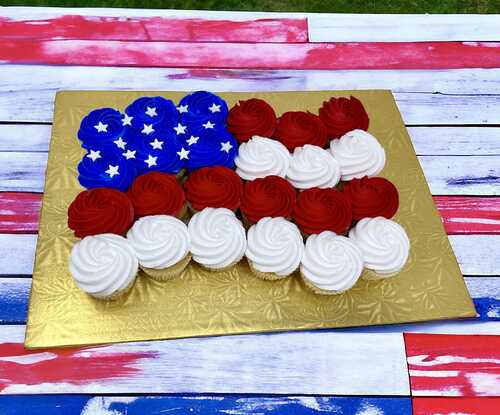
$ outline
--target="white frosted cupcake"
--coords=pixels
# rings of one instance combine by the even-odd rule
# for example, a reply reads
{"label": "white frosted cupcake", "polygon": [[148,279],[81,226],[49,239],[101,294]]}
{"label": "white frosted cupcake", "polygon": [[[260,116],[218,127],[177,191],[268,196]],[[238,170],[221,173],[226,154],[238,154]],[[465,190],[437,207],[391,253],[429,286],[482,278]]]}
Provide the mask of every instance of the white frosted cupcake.
{"label": "white frosted cupcake", "polygon": [[301,276],[308,287],[318,294],[327,295],[339,294],[352,288],[358,280],[363,270],[363,264],[362,253],[353,242],[346,237],[338,235],[330,231],[323,231],[322,233],[310,235],[306,241],[305,249],[300,268]]}
{"label": "white frosted cupcake", "polygon": [[299,266],[304,250],[304,245],[302,237],[298,227],[294,224],[281,217],[270,218],[269,216],[261,219],[248,230],[247,239],[247,248],[245,253],[251,269],[255,275],[261,278],[269,280],[274,280],[284,278],[293,273]]}
{"label": "white frosted cupcake", "polygon": [[287,172],[287,179],[296,189],[307,189],[315,187],[322,188],[330,188],[336,186],[340,180],[341,173],[339,164],[332,156],[330,152],[314,145],[307,144],[302,147],[299,147],[294,150],[291,162]]}
{"label": "white frosted cupcake", "polygon": [[100,234],[92,236],[87,236],[73,246],[70,257],[69,269],[78,287],[93,297],[106,300],[115,298],[128,291],[134,283],[138,270],[138,262],[136,254],[132,246],[124,237],[113,234]]}
{"label": "white frosted cupcake", "polygon": [[385,151],[378,141],[374,136],[363,130],[356,129],[345,134],[339,139],[330,140],[330,150],[340,166],[342,181],[348,181],[357,178],[359,179],[365,176],[372,177],[377,175],[381,172],[385,165],[386,159]]}
{"label": "white frosted cupcake", "polygon": [[191,256],[189,251],[190,247],[189,237],[185,223],[175,217],[166,215],[156,215],[143,217],[136,221],[131,229],[127,232],[127,238],[130,242],[136,251],[140,266],[148,276],[156,280],[165,281],[180,274],[189,263]]}
{"label": "white frosted cupcake", "polygon": [[349,233],[349,237],[361,250],[366,268],[374,272],[364,273],[363,278],[369,280],[386,278],[391,276],[400,271],[406,263],[409,255],[410,242],[406,233],[403,227],[394,221],[381,217],[361,219]]}
{"label": "white frosted cupcake", "polygon": [[285,177],[290,163],[291,155],[285,146],[278,141],[269,138],[258,136],[253,136],[248,142],[240,144],[237,157],[235,158],[236,172],[242,179],[251,181],[257,178],[261,178],[272,175]]}
{"label": "white frosted cupcake", "polygon": [[246,240],[245,229],[233,212],[225,208],[206,208],[201,211],[193,215],[188,225],[188,231],[191,243],[191,251],[194,260],[207,269],[215,271],[224,270],[228,269],[240,261],[245,253],[246,245]]}

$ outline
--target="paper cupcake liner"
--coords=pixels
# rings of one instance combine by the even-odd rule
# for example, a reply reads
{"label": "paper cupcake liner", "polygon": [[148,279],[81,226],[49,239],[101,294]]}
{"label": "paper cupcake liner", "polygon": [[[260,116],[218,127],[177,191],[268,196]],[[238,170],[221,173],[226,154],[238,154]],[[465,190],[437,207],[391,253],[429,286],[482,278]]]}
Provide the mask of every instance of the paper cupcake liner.
{"label": "paper cupcake liner", "polygon": [[184,182],[187,180],[187,176],[185,174],[187,169],[183,168],[176,174],[176,178],[180,185],[183,186]]}
{"label": "paper cupcake liner", "polygon": [[189,221],[191,216],[189,211],[188,208],[187,203],[185,203],[179,212],[176,216],[179,219],[185,223],[188,224]]}
{"label": "paper cupcake liner", "polygon": [[114,301],[118,299],[130,291],[130,290],[133,286],[137,277],[137,273],[136,275],[126,287],[120,290],[116,291],[112,294],[108,296],[104,297],[96,297],[91,295],[93,294],[88,294],[91,296],[99,300],[108,301]]}
{"label": "paper cupcake liner", "polygon": [[252,261],[247,258],[247,261],[251,270],[253,274],[259,278],[270,281],[273,281],[283,279],[288,277],[290,275],[282,276],[281,276],[275,273],[269,272],[264,272],[257,270],[252,262]]}
{"label": "paper cupcake liner", "polygon": [[191,254],[189,252],[186,256],[177,263],[169,267],[158,269],[149,268],[145,267],[140,267],[144,272],[146,276],[158,281],[166,281],[171,279],[181,274],[190,262],[191,258]]}
{"label": "paper cupcake liner", "polygon": [[396,276],[399,272],[392,273],[386,274],[380,274],[373,270],[365,268],[362,273],[360,277],[362,279],[368,281],[374,281],[381,280],[389,278]]}
{"label": "paper cupcake liner", "polygon": [[221,268],[210,267],[203,264],[198,264],[204,269],[213,272],[224,272],[232,269],[242,260],[238,260],[238,261]]}
{"label": "paper cupcake liner", "polygon": [[312,291],[316,294],[321,295],[338,295],[348,290],[339,291],[322,289],[316,286],[301,273],[300,274],[302,279],[306,286]]}

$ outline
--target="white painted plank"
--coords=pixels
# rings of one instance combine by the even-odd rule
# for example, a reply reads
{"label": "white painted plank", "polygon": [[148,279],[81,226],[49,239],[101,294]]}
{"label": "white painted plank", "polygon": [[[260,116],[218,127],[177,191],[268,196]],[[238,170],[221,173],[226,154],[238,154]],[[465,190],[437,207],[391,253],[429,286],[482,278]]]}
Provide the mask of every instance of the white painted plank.
{"label": "white painted plank", "polygon": [[32,153],[10,152],[0,152],[0,191],[14,191],[37,192],[43,192],[44,187],[46,163],[47,163],[47,153]]}
{"label": "white painted plank", "polygon": [[496,277],[465,277],[465,279],[469,292],[473,298],[488,298],[500,300],[500,278]]}
{"label": "white painted plank", "polygon": [[18,234],[14,235],[10,234],[0,234],[0,274],[7,275],[31,275],[33,271],[35,248],[37,239],[36,235],[28,235]]}
{"label": "white painted plank", "polygon": [[50,139],[51,125],[33,124],[0,124],[0,152],[47,152]]}

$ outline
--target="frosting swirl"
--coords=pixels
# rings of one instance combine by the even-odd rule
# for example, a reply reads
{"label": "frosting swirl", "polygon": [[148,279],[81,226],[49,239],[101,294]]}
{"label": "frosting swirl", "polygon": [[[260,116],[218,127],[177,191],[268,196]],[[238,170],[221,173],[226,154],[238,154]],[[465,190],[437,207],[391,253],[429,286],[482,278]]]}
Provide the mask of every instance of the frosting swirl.
{"label": "frosting swirl", "polygon": [[319,116],[328,130],[328,133],[331,138],[338,138],[350,131],[357,129],[368,131],[369,121],[369,117],[361,101],[352,96],[349,98],[342,97],[340,98],[336,98],[332,97],[329,101],[325,101],[319,111]]}
{"label": "frosting swirl", "polygon": [[123,115],[117,110],[110,108],[103,108],[91,111],[89,114],[82,119],[78,133],[78,137],[84,148],[90,148],[108,146],[110,147],[114,146],[113,142],[124,135],[125,128],[122,122]]}
{"label": "frosting swirl", "polygon": [[350,202],[344,194],[334,189],[329,188],[325,189],[311,188],[300,193],[298,197],[294,216],[295,222],[303,233],[308,234],[317,234],[327,230],[340,234],[345,233],[351,224],[352,220],[352,210]]}
{"label": "frosting swirl", "polygon": [[194,210],[199,211],[207,207],[215,207],[213,208],[223,207],[233,211],[237,210],[240,205],[243,192],[243,185],[239,176],[231,169],[221,166],[207,167],[197,170],[190,174],[184,185],[187,200],[191,205]]}
{"label": "frosting swirl", "polygon": [[328,151],[316,146],[308,144],[302,147],[297,147],[294,151],[290,165],[287,174],[287,178],[294,187],[300,189],[306,189],[316,187],[323,188],[327,188],[336,186],[340,179],[340,167],[337,162]]}
{"label": "frosting swirl", "polygon": [[191,251],[193,255],[193,259],[197,262],[208,268],[218,269],[227,267],[236,263],[242,259],[246,248],[246,242],[245,229],[233,212],[225,208],[205,208],[193,216],[188,225],[188,230],[191,243]]}
{"label": "frosting swirl", "polygon": [[68,227],[73,230],[76,237],[82,238],[86,236],[107,233],[122,235],[127,231],[132,224],[134,217],[134,212],[132,204],[128,197],[123,193],[113,189],[103,188],[97,188],[80,192],[70,205],[68,209]]}
{"label": "frosting swirl", "polygon": [[264,137],[254,136],[248,142],[240,144],[237,156],[235,160],[236,167],[236,172],[243,180],[251,180],[272,175],[284,177],[289,167],[291,157],[289,152],[285,146],[278,141]]}
{"label": "frosting swirl", "polygon": [[230,168],[234,167],[234,160],[238,153],[238,146],[236,140],[226,130],[210,130],[200,131],[195,134],[191,135],[190,139],[186,141],[184,148],[189,152],[186,156],[186,163],[188,170],[192,171],[204,167],[220,165]]}
{"label": "frosting swirl", "polygon": [[228,108],[226,102],[218,96],[212,93],[205,91],[196,91],[182,98],[177,108],[180,114],[181,122],[188,125],[190,131],[197,131],[206,128],[202,125],[210,121],[210,123],[214,124],[213,129],[219,129],[225,127],[226,118],[228,113]]}
{"label": "frosting swirl", "polygon": [[395,273],[401,270],[407,261],[409,255],[410,243],[407,235],[403,227],[394,221],[381,217],[361,219],[349,233],[349,237],[361,250],[366,267],[381,275]]}
{"label": "frosting swirl", "polygon": [[306,241],[305,250],[300,267],[301,273],[311,284],[322,290],[332,291],[332,293],[345,291],[353,287],[358,280],[363,270],[363,263],[362,254],[358,247],[347,237],[337,235],[333,232],[329,231],[324,231],[319,234],[309,236]]}
{"label": "frosting swirl", "polygon": [[184,258],[189,252],[190,247],[189,238],[187,227],[182,221],[172,216],[162,215],[151,216],[143,217],[137,220],[127,234],[127,238],[133,247],[137,255],[140,265],[147,268],[158,269],[166,268],[175,265]]}
{"label": "frosting swirl", "polygon": [[264,217],[280,217],[289,218],[292,216],[296,202],[296,196],[295,191],[291,185],[284,179],[278,176],[266,176],[268,177],[256,179],[245,184],[240,210],[250,222],[255,223]]}
{"label": "frosting swirl", "polygon": [[381,177],[368,178],[366,176],[360,179],[354,179],[345,183],[343,190],[344,194],[348,197],[351,202],[354,220],[358,220],[367,217],[373,217],[382,216],[389,219],[396,213],[399,205],[399,198],[397,188],[388,180]]}
{"label": "frosting swirl", "polygon": [[[160,96],[156,96],[154,97],[141,97],[137,99],[128,106],[125,111],[127,117],[124,116],[125,124],[130,126],[132,129],[142,131],[145,125],[157,126],[156,130],[162,130],[170,132],[173,131],[173,127],[177,125],[179,117],[178,112],[173,102]],[[128,117],[132,117],[130,121]]]}
{"label": "frosting swirl", "polygon": [[138,269],[138,261],[134,250],[131,245],[124,237],[112,234],[102,234],[86,237],[74,245],[71,251],[69,269],[78,287],[87,293],[98,298],[106,298],[127,288],[135,279]]}
{"label": "frosting swirl", "polygon": [[147,216],[164,214],[176,216],[180,213],[185,204],[185,195],[183,190],[174,176],[158,172],[151,172],[138,177],[133,183],[127,193],[134,207],[135,214],[136,218]]}
{"label": "frosting swirl", "polygon": [[375,137],[365,131],[357,129],[349,132],[337,140],[330,141],[330,149],[333,155],[340,165],[342,175],[340,180],[348,181],[354,178],[361,178],[364,176],[372,177],[380,173],[385,166],[386,156],[383,148]]}
{"label": "frosting swirl", "polygon": [[234,105],[229,112],[227,119],[227,128],[239,142],[245,142],[254,136],[258,136],[271,137],[275,130],[277,121],[275,113],[273,109],[268,103],[261,99],[255,98],[251,98]]}
{"label": "frosting swirl", "polygon": [[303,239],[297,226],[281,217],[271,218],[267,217],[261,219],[248,230],[246,256],[257,270],[263,272],[271,272],[283,277],[287,276],[294,272],[298,267],[302,258],[304,247]]}
{"label": "frosting swirl", "polygon": [[326,128],[319,117],[309,112],[300,111],[292,112],[285,112],[278,120],[277,127],[274,134],[274,138],[283,143],[289,151],[293,151],[296,147],[300,147],[306,144],[312,144],[321,147],[325,146],[327,138],[327,133]]}

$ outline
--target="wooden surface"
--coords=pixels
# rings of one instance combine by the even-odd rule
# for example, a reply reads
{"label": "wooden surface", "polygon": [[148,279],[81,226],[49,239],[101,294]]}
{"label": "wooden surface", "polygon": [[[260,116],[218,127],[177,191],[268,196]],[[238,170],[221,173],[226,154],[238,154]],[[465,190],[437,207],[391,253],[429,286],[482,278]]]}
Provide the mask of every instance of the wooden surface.
{"label": "wooden surface", "polygon": [[[0,390],[0,413],[128,414],[143,413],[351,413],[360,415],[401,414],[493,414],[500,405],[500,277],[500,16],[409,16],[333,15],[112,9],[0,8],[0,243]],[[62,89],[135,89],[236,91],[346,89],[392,88],[478,312],[476,319],[329,331],[238,336],[112,345],[91,348],[26,352],[22,346],[37,229],[55,91]]]}

